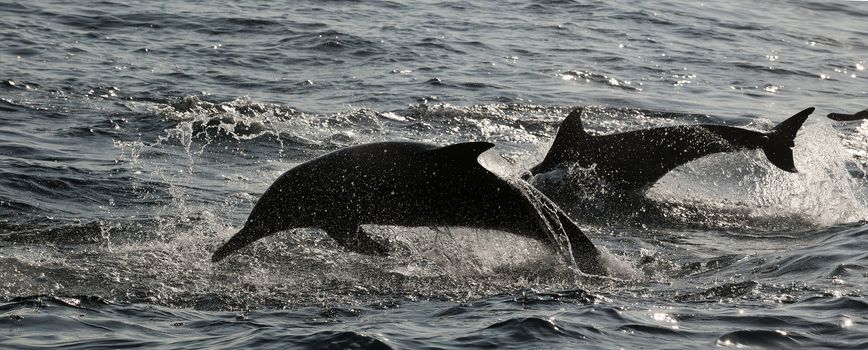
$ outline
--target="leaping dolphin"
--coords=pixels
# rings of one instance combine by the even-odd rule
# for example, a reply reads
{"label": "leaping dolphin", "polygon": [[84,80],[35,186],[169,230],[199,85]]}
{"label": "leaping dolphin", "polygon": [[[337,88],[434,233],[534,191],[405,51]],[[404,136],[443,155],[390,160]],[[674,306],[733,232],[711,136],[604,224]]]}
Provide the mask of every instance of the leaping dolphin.
{"label": "leaping dolphin", "polygon": [[826,116],[830,119],[838,121],[852,121],[857,120],[868,119],[868,109],[852,114],[836,113],[830,113]]}
{"label": "leaping dolphin", "polygon": [[339,244],[352,251],[367,254],[386,254],[388,249],[364,233],[359,226],[365,224],[409,226],[454,226],[501,230],[538,240],[554,250],[562,253],[584,273],[604,274],[599,251],[566,214],[542,193],[520,180],[508,181],[482,166],[479,161],[480,155],[495,145],[484,142],[470,142],[441,147],[429,144],[408,142],[382,142],[340,149],[297,166],[283,174],[268,188],[255,205],[243,228],[216,250],[211,259],[215,262],[261,238],[283,230],[314,227],[322,229]]}
{"label": "leaping dolphin", "polygon": [[780,169],[790,172],[797,172],[792,155],[792,149],[797,132],[809,115],[815,110],[812,106],[796,114],[767,132],[763,132],[722,125],[688,125],[656,128],[599,136],[588,134],[583,128],[581,118],[582,108],[574,109],[561,124],[554,141],[544,160],[529,171],[533,175],[548,172],[558,168],[576,165],[587,168],[594,166],[597,175],[608,184],[627,192],[644,192],[668,172],[689,161],[714,153],[762,148],[769,161]]}

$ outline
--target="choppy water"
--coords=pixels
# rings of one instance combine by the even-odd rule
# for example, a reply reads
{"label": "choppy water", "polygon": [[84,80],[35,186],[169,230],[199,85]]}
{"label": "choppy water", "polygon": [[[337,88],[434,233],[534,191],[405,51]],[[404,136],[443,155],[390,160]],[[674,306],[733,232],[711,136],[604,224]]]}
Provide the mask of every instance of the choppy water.
{"label": "choppy water", "polygon": [[[404,348],[525,348],[542,344],[556,348],[868,347],[868,252],[865,164],[868,154],[868,127],[859,122],[831,123],[825,113],[858,111],[866,108],[867,6],[859,2],[674,2],[642,4],[626,1],[393,2],[305,1],[282,4],[246,0],[229,2],[0,2],[0,265],[0,347],[7,348]],[[223,264],[211,264],[209,254],[239,228],[258,196],[283,170],[339,147],[384,140],[412,140],[443,144],[473,140],[491,140],[519,173],[542,158],[561,119],[572,106],[588,106],[587,128],[600,133],[684,123],[723,123],[765,129],[807,106],[818,107],[796,140],[797,175],[779,172],[758,151],[712,156],[690,163],[670,174],[648,193],[649,201],[623,211],[598,201],[594,190],[577,190],[575,202],[562,202],[594,242],[621,259],[623,273],[610,279],[579,275],[537,243],[498,232],[372,227],[373,231],[402,240],[405,248],[387,259],[347,254],[318,230],[275,235]]]}

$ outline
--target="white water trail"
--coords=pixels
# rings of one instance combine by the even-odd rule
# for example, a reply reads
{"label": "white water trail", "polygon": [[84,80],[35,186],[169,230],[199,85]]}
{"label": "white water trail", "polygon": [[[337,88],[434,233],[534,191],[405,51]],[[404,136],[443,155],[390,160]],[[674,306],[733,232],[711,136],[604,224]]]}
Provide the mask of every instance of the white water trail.
{"label": "white water trail", "polygon": [[779,171],[770,171],[759,179],[755,199],[761,213],[771,214],[784,210],[795,215],[801,215],[822,226],[828,226],[859,221],[868,218],[868,202],[860,189],[859,180],[848,174],[846,161],[850,159],[850,155],[842,143],[836,131],[827,123],[817,123],[806,127],[798,137],[793,152],[798,173],[792,174]]}
{"label": "white water trail", "polygon": [[814,226],[823,227],[855,222],[868,218],[868,199],[861,190],[860,179],[854,178],[847,170],[847,163],[851,158],[850,153],[842,143],[839,134],[827,123],[814,123],[803,128],[797,137],[793,151],[797,173],[784,172],[770,164],[761,151],[749,151],[738,154],[726,153],[711,155],[686,164],[667,175],[648,193],[649,197],[659,200],[689,203],[708,203],[709,206],[742,211],[747,210],[750,218],[797,218]]}

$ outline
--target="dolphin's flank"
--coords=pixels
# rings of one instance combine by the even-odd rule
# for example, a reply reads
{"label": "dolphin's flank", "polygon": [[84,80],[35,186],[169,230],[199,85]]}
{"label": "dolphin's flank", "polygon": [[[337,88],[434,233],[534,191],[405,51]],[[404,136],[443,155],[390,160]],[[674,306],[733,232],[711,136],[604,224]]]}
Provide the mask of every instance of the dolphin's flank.
{"label": "dolphin's flank", "polygon": [[364,233],[359,225],[370,224],[417,227],[422,226],[454,226],[501,230],[538,240],[554,250],[564,253],[566,258],[586,273],[604,274],[599,259],[600,252],[559,207],[537,190],[520,180],[508,181],[483,167],[477,158],[494,145],[489,143],[471,142],[440,147],[428,144],[407,142],[384,142],[345,148],[301,164],[283,174],[268,188],[255,205],[243,228],[217,250],[211,259],[215,262],[261,238],[283,230],[310,227],[322,229],[341,246],[358,253],[382,255],[390,250]]}
{"label": "dolphin's flank", "polygon": [[766,132],[721,125],[687,125],[647,129],[615,134],[597,136],[586,133],[582,125],[582,109],[578,108],[572,111],[562,123],[551,147],[543,161],[529,171],[533,175],[548,172],[555,169],[576,165],[587,168],[594,166],[597,175],[610,185],[625,191],[644,192],[668,172],[683,164],[710,154],[748,149],[762,149],[770,162],[782,170],[796,172],[792,151],[797,132],[809,115],[815,110],[811,107],[801,111]]}

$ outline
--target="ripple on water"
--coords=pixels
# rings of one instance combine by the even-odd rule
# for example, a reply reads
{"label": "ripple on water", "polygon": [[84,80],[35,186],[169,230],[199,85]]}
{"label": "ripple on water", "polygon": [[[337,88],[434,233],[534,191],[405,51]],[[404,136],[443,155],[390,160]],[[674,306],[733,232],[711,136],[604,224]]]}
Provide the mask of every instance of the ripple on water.
{"label": "ripple on water", "polygon": [[570,344],[574,345],[587,344],[593,340],[578,330],[557,321],[554,316],[546,319],[537,317],[524,317],[522,318],[513,318],[493,324],[482,329],[474,331],[469,335],[456,338],[455,340],[466,346],[477,348],[488,348],[511,347],[516,344],[537,343]]}
{"label": "ripple on water", "polygon": [[775,348],[797,348],[803,345],[809,338],[805,336],[795,333],[777,330],[773,331],[763,330],[741,330],[728,333],[721,336],[717,341],[718,346],[739,348],[746,347]]}
{"label": "ripple on water", "polygon": [[[239,0],[184,2],[4,2],[0,22],[0,340],[0,348],[431,348],[705,348],[715,346],[774,348],[867,348],[865,290],[868,263],[864,203],[865,128],[854,123],[829,127],[815,114],[795,141],[799,174],[779,173],[757,152],[709,157],[681,168],[672,182],[653,188],[652,198],[620,214],[596,202],[573,212],[591,238],[643,272],[625,279],[582,279],[538,246],[498,233],[432,236],[452,241],[413,245],[388,258],[351,255],[316,230],[275,235],[219,266],[209,262],[211,251],[242,223],[259,194],[281,173],[296,164],[343,146],[387,140],[408,140],[441,144],[483,140],[495,143],[517,172],[541,159],[564,116],[575,106],[598,105],[585,121],[588,131],[606,133],[688,123],[718,123],[763,128],[800,108],[815,104],[819,114],[864,110],[865,9],[851,2],[776,2],[774,11],[733,2],[532,1],[508,12],[501,1],[415,2],[304,1],[291,3]],[[414,230],[393,230],[406,239]]]}

